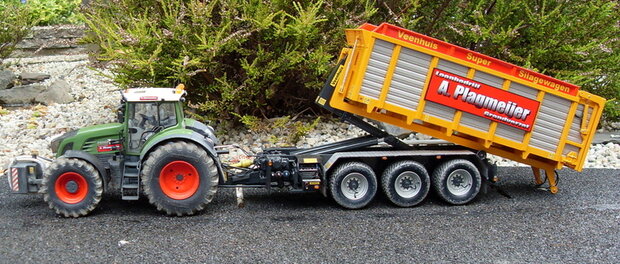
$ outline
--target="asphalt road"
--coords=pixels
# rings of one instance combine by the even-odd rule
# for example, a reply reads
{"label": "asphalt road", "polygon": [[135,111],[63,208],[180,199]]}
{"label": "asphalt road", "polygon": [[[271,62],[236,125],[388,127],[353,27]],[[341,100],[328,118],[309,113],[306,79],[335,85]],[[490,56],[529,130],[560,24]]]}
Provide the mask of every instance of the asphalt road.
{"label": "asphalt road", "polygon": [[579,173],[567,170],[561,171],[560,194],[554,195],[533,188],[529,168],[501,168],[499,186],[513,197],[509,199],[492,190],[465,206],[447,206],[431,195],[421,206],[404,209],[391,206],[381,194],[367,209],[353,211],[340,209],[334,202],[315,194],[268,193],[264,191],[246,192],[246,207],[237,209],[232,190],[221,191],[206,212],[190,217],[167,217],[158,212],[144,199],[134,202],[125,202],[113,194],[106,195],[94,213],[87,217],[72,219],[59,218],[47,206],[40,195],[9,195],[5,177],[0,178],[0,263],[7,263],[237,263],[429,263],[620,263],[620,170],[592,169]]}

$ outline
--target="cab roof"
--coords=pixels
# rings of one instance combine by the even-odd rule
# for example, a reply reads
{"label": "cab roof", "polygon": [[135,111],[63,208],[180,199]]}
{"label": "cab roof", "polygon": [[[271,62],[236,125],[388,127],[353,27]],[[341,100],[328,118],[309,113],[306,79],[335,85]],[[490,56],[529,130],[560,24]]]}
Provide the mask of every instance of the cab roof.
{"label": "cab roof", "polygon": [[122,95],[125,100],[129,102],[169,101],[180,101],[182,97],[187,93],[183,88],[176,87],[178,88],[135,88],[127,89],[122,92]]}

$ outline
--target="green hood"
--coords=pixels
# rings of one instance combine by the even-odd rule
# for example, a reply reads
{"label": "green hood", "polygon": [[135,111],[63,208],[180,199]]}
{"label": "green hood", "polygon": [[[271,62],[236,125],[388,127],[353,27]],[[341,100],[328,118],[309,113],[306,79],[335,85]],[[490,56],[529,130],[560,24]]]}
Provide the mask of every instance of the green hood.
{"label": "green hood", "polygon": [[[103,124],[91,126],[68,132],[53,140],[51,144],[52,151],[55,152],[57,157],[60,156],[68,150],[81,150],[93,154],[99,154],[97,146],[110,140],[118,140],[120,137],[120,132],[124,125],[120,123],[111,123],[109,124]],[[106,152],[106,154],[111,154],[111,152]]]}

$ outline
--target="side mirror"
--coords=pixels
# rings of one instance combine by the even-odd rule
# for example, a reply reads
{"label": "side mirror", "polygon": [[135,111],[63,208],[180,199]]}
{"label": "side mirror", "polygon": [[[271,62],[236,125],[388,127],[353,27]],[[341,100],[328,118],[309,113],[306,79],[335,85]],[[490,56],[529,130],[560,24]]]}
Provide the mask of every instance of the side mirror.
{"label": "side mirror", "polygon": [[117,112],[117,117],[118,123],[123,123],[124,121],[124,115],[123,111],[119,109]]}
{"label": "side mirror", "polygon": [[130,134],[134,134],[138,132],[139,131],[135,128],[129,128],[128,131]]}
{"label": "side mirror", "polygon": [[124,102],[120,102],[122,103],[117,107],[117,119],[119,123],[123,123],[124,122],[124,118],[125,106]]}

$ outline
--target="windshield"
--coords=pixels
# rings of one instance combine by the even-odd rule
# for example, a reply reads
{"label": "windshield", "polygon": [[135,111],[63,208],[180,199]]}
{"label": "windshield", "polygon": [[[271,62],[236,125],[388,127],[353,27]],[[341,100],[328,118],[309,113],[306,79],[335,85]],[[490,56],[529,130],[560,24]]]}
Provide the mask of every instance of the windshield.
{"label": "windshield", "polygon": [[[173,102],[151,102],[147,103],[134,103],[129,105],[128,118],[128,128],[130,129],[128,147],[130,151],[139,151],[143,144],[149,137],[165,128],[173,126],[177,124],[177,120],[175,112],[175,106]],[[135,131],[135,133],[131,133],[131,131]]]}

